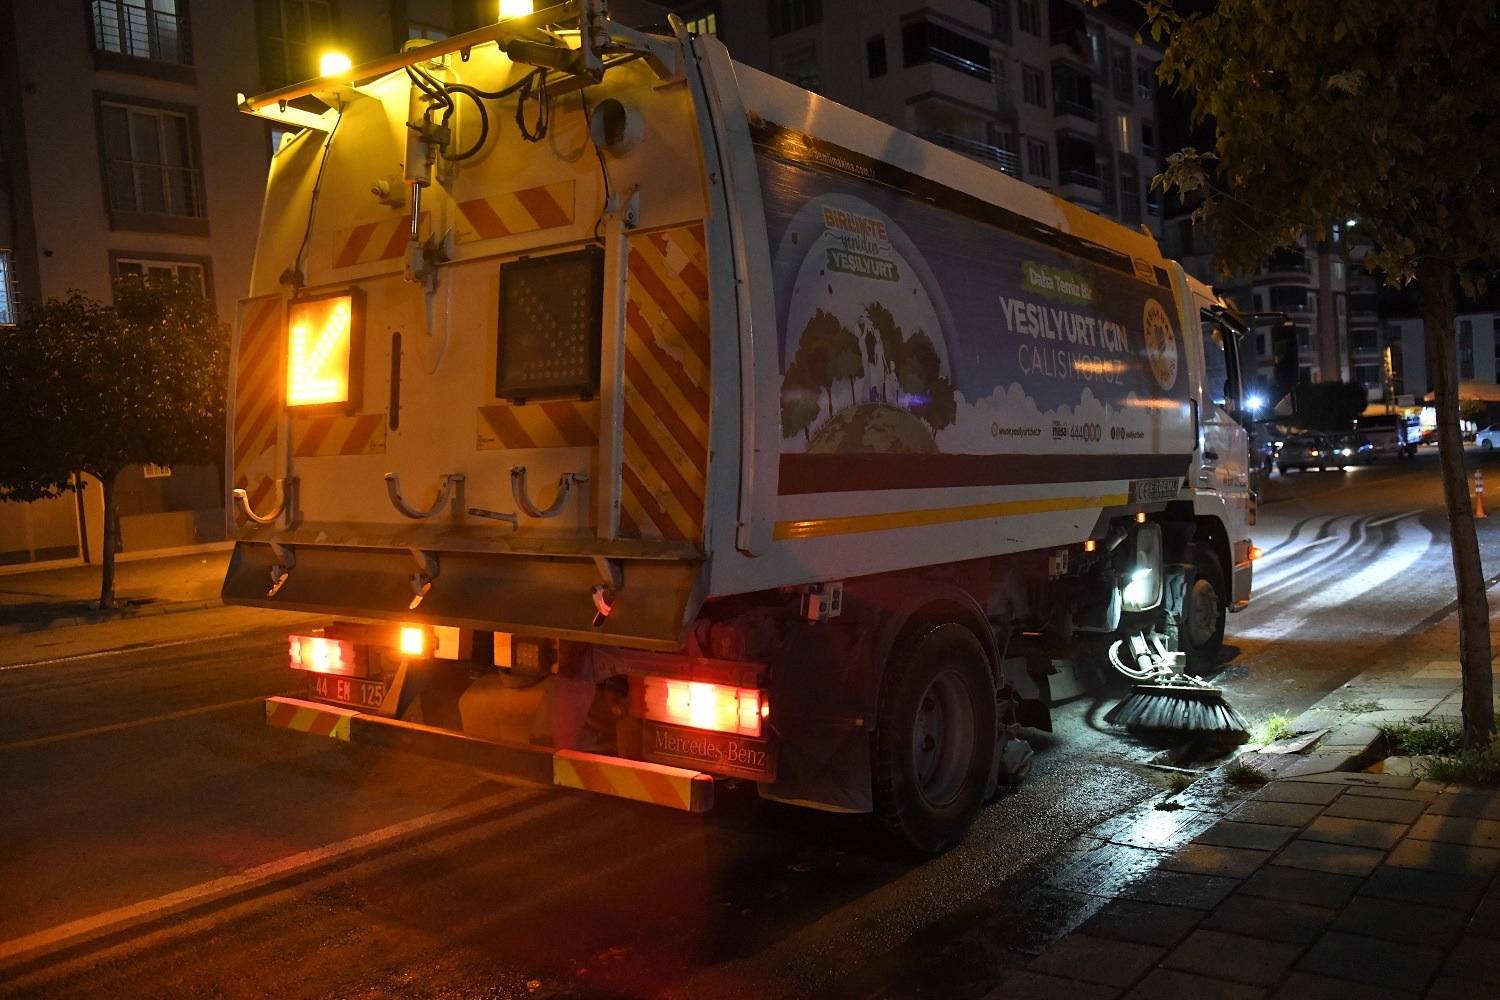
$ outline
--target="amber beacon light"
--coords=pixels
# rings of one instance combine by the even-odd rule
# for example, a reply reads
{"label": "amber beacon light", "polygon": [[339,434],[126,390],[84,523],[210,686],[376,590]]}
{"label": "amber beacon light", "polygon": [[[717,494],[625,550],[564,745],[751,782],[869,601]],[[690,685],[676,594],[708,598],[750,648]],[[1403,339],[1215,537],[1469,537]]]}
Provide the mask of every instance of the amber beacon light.
{"label": "amber beacon light", "polygon": [[287,406],[352,410],[357,405],[355,372],[357,365],[360,304],[358,295],[352,290],[344,293],[291,302],[288,313]]}

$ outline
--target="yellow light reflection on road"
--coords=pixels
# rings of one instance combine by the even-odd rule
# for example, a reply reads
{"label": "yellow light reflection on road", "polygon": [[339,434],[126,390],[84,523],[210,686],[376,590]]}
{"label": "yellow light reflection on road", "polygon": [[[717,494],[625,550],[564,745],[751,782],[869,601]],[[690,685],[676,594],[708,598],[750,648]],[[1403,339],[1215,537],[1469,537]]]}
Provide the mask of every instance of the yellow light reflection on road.
{"label": "yellow light reflection on road", "polygon": [[348,402],[350,383],[350,349],[352,330],[352,296],[345,295],[292,304],[289,317],[287,405],[296,406]]}

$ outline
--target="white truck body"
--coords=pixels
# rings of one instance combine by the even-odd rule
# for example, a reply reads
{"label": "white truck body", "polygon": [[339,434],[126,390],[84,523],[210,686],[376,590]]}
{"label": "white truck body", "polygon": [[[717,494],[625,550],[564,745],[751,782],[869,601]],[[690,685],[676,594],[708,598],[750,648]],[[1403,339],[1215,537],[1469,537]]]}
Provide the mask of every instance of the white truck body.
{"label": "white truck body", "polygon": [[[477,717],[522,715],[505,693],[465,694],[463,731],[614,758],[755,778],[767,795],[831,809],[883,809],[881,727],[894,691],[887,665],[931,627],[957,624],[982,648],[994,692],[1013,692],[1007,638],[1064,610],[1078,628],[1042,630],[1058,638],[1119,630],[1124,583],[1102,553],[1133,551],[1160,576],[1209,558],[1217,565],[1212,629],[1250,597],[1249,493],[1232,327],[1215,295],[1161,255],[1154,241],[978,164],[732,61],[717,40],[680,35],[654,50],[681,53],[675,73],[658,59],[621,60],[588,86],[551,96],[545,137],[526,142],[512,120],[515,97],[492,101],[486,141],[468,97],[426,183],[408,124],[423,105],[405,71],[315,88],[331,109],[274,157],[251,289],[239,312],[228,478],[238,492],[226,601],[440,629],[443,635],[495,635],[494,671],[519,669],[505,645],[531,639],[555,648],[549,723],[519,734]],[[759,692],[772,766],[716,766],[738,750],[708,735],[693,753],[691,725],[613,735],[559,721],[558,703],[570,701],[575,722],[621,677],[638,720],[646,676],[726,684]],[[495,94],[533,71],[487,40],[425,65],[432,79]],[[347,393],[325,377],[342,359],[337,329],[348,329]],[[1015,720],[990,720],[998,760]],[[410,241],[412,202],[420,201],[418,243]],[[393,694],[380,711],[410,719]]]}

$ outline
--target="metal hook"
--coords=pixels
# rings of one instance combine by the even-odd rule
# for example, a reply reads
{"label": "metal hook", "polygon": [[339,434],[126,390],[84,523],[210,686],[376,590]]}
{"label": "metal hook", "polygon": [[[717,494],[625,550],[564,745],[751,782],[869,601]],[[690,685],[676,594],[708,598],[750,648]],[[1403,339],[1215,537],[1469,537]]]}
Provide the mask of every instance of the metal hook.
{"label": "metal hook", "polygon": [[455,484],[461,487],[465,478],[463,474],[446,474],[442,476],[442,489],[438,498],[432,507],[425,511],[418,511],[408,505],[401,497],[399,478],[396,473],[387,473],[384,477],[389,498],[396,510],[404,516],[411,519],[425,519],[437,514],[448,504],[450,497],[455,491]]}
{"label": "metal hook", "polygon": [[544,510],[537,507],[528,496],[527,483],[527,472],[525,466],[516,466],[511,469],[513,497],[520,510],[528,516],[534,518],[549,518],[560,514],[565,507],[570,497],[573,484],[579,482],[586,482],[589,478],[588,474],[570,472],[564,473],[560,476],[557,494],[552,504]]}
{"label": "metal hook", "polygon": [[237,488],[232,491],[233,500],[237,509],[248,519],[259,524],[270,524],[277,520],[286,508],[291,489],[295,486],[297,481],[295,477],[284,479],[276,479],[272,481],[276,503],[275,507],[268,515],[257,515],[251,507],[246,489]]}

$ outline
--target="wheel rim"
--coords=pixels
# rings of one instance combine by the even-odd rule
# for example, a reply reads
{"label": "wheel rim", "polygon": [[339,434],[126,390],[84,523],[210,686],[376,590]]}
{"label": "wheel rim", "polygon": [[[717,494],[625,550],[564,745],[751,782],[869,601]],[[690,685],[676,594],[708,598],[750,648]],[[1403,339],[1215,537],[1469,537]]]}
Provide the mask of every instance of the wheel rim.
{"label": "wheel rim", "polygon": [[1188,599],[1188,639],[1193,647],[1201,647],[1211,642],[1215,634],[1219,605],[1218,596],[1213,586],[1206,581],[1200,579],[1195,581]]}
{"label": "wheel rim", "polygon": [[941,807],[953,801],[962,789],[973,754],[974,729],[974,712],[967,688],[958,672],[947,668],[936,675],[921,696],[913,726],[912,759],[918,786],[924,798],[933,805]]}

